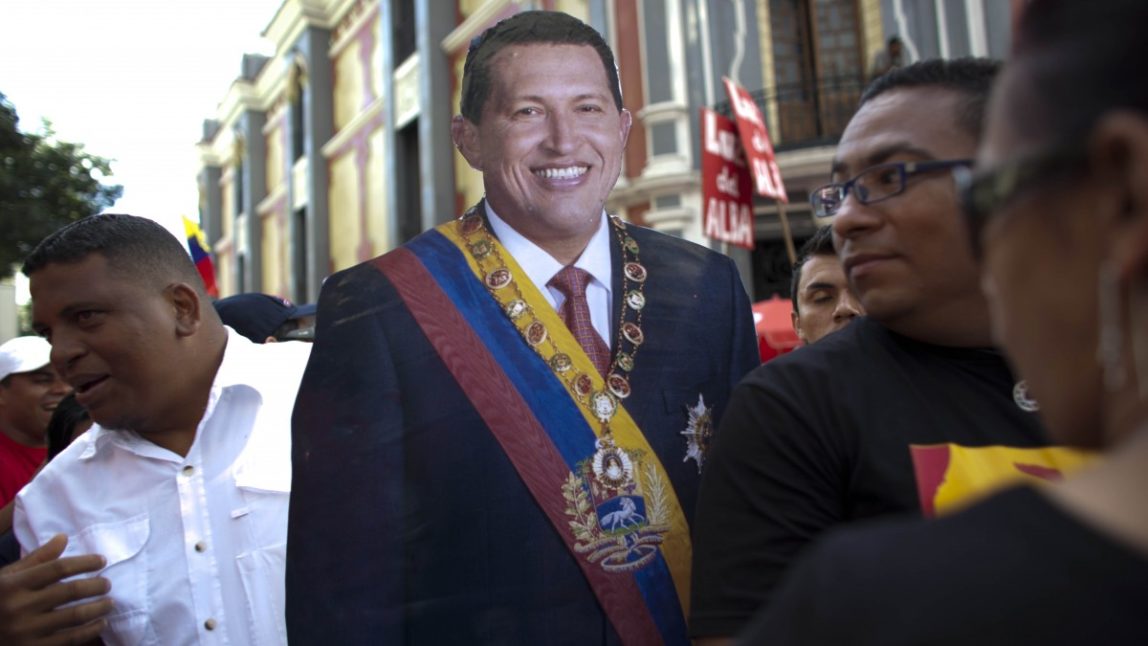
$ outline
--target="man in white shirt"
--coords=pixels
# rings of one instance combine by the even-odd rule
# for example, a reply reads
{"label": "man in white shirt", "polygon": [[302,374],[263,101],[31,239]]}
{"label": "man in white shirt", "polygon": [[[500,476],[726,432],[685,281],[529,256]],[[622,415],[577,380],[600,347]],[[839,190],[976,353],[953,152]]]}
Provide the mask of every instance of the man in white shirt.
{"label": "man in white shirt", "polygon": [[14,529],[25,553],[63,533],[69,537],[64,556],[89,553],[102,555],[114,607],[100,636],[108,644],[164,644],[185,643],[286,644],[283,614],[283,575],[290,477],[290,413],[311,345],[303,343],[256,345],[224,326],[208,301],[194,266],[180,242],[154,221],[125,215],[100,215],[67,226],[43,241],[24,263],[31,282],[34,329],[52,343],[52,362],[97,424],[56,459],[17,498]]}

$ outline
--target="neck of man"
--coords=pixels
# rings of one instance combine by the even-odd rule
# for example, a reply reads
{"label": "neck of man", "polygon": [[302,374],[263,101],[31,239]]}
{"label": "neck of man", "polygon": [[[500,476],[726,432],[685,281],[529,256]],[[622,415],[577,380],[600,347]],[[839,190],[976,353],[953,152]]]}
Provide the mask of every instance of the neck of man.
{"label": "neck of man", "polygon": [[964,297],[953,298],[941,304],[915,308],[900,314],[889,316],[884,319],[873,317],[892,331],[920,342],[949,347],[966,348],[982,348],[993,347],[991,324],[987,302],[982,293],[978,289]]}
{"label": "neck of man", "polygon": [[536,240],[531,240],[564,266],[572,265],[582,254],[593,235],[586,238],[577,240],[571,239],[566,239],[549,242],[543,242]]}
{"label": "neck of man", "polygon": [[491,203],[491,208],[505,224],[547,253],[564,266],[573,264],[581,255],[599,229],[603,215],[601,208],[581,222],[581,226],[573,226],[558,230],[542,226],[528,214],[522,217],[508,216],[509,211],[500,211],[497,204]]}
{"label": "neck of man", "polygon": [[192,360],[201,362],[184,387],[185,396],[176,402],[174,410],[164,417],[171,424],[161,429],[135,429],[138,435],[157,445],[185,458],[196,438],[198,428],[206,413],[212,387],[222,362],[228,339],[227,334],[218,320],[214,325],[206,325],[201,332],[205,347],[200,355],[193,352]]}

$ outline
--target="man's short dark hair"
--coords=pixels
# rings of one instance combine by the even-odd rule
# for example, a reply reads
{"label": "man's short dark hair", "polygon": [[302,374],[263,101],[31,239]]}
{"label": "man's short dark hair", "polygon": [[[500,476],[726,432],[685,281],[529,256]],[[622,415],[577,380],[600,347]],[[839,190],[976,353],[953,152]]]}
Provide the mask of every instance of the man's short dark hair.
{"label": "man's short dark hair", "polygon": [[173,234],[153,220],[125,214],[103,214],[83,218],[56,231],[41,241],[25,260],[22,270],[27,277],[51,264],[72,264],[81,262],[93,254],[100,254],[106,259],[110,269],[137,279],[146,278],[162,281],[178,280],[193,286],[202,297],[206,298],[204,286],[186,248]]}
{"label": "man's short dark hair", "polygon": [[797,259],[792,268],[791,287],[791,295],[793,310],[799,314],[799,285],[803,271],[804,264],[814,256],[835,256],[836,252],[833,244],[832,229],[829,225],[819,228],[812,237],[807,240],[798,251]]}
{"label": "man's short dark hair", "polygon": [[485,31],[471,43],[464,66],[460,107],[461,116],[478,125],[492,85],[490,62],[500,50],[508,46],[536,44],[567,45],[588,45],[597,52],[603,64],[616,107],[620,111],[623,105],[618,71],[614,56],[609,46],[599,32],[581,21],[564,13],[549,11],[526,11],[502,20]]}
{"label": "man's short dark hair", "polygon": [[964,99],[958,107],[955,123],[978,140],[984,126],[986,107],[993,83],[1002,66],[999,61],[983,58],[964,57],[953,59],[929,59],[889,71],[873,80],[866,88],[860,99],[860,106],[889,91],[907,88],[937,88],[950,90],[964,95]]}
{"label": "man's short dark hair", "polygon": [[1027,137],[1067,141],[1082,135],[1107,111],[1122,108],[1148,113],[1148,89],[1143,68],[1148,55],[1148,44],[1144,32],[1148,22],[1148,3],[1143,0],[1107,0],[1091,3],[1068,0],[1033,0],[1026,7],[1018,24],[1013,50],[1011,79],[1024,85],[1027,92],[1013,93],[1009,125]]}

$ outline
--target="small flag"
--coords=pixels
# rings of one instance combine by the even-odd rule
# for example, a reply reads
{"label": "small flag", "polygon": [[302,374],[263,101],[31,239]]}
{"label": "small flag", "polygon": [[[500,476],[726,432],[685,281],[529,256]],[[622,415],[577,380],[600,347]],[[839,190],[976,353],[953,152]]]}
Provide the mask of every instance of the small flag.
{"label": "small flag", "polygon": [[210,255],[210,249],[203,232],[200,228],[198,223],[182,216],[188,246],[191,256],[202,279],[209,296],[218,297],[218,291],[215,280],[215,274],[213,262]]}

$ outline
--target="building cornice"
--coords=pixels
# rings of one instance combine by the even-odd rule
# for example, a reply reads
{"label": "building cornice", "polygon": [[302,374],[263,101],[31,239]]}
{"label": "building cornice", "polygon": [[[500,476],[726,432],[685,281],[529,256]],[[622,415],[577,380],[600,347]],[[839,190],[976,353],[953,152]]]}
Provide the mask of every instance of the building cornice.
{"label": "building cornice", "polygon": [[524,3],[510,0],[492,0],[483,4],[445,37],[441,42],[442,50],[449,55],[460,51],[465,52],[469,45],[470,41],[498,19],[502,18],[522,10]]}
{"label": "building cornice", "polygon": [[343,50],[358,38],[361,31],[367,23],[377,18],[379,6],[378,2],[367,3],[366,0],[334,0],[331,15],[337,18],[338,23],[332,33],[329,57],[333,60],[339,56]]}
{"label": "building cornice", "polygon": [[196,149],[200,162],[201,167],[218,167],[222,166],[222,161],[213,146],[213,142],[201,142],[196,145]]}
{"label": "building cornice", "polygon": [[803,180],[814,179],[821,181],[828,181],[832,163],[836,147],[831,145],[796,149],[777,153],[776,160],[786,183],[799,183]]}
{"label": "building cornice", "polygon": [[[376,121],[383,113],[386,102],[380,97],[376,97],[367,108],[357,114],[321,148],[321,152],[325,158],[330,159],[339,155],[348,144],[366,128]],[[375,125],[381,125],[381,122]]]}
{"label": "building cornice", "polygon": [[608,197],[608,204],[613,207],[627,207],[643,203],[663,194],[678,194],[697,189],[700,185],[700,173],[695,170],[686,172],[670,173],[653,176],[643,176],[631,179],[627,185],[618,184]]}
{"label": "building cornice", "polygon": [[283,56],[294,46],[306,27],[313,26],[328,29],[334,28],[336,22],[334,10],[345,4],[344,0],[285,0],[262,33],[275,47],[277,57]]}
{"label": "building cornice", "polygon": [[266,110],[265,102],[259,94],[255,85],[243,79],[235,79],[229,88],[217,111],[217,118],[223,127],[233,126],[238,120],[242,113],[249,110],[258,111]]}

